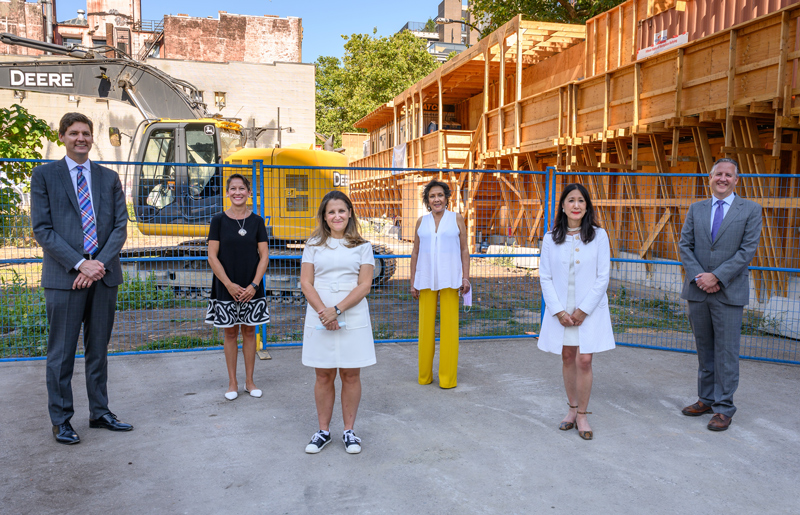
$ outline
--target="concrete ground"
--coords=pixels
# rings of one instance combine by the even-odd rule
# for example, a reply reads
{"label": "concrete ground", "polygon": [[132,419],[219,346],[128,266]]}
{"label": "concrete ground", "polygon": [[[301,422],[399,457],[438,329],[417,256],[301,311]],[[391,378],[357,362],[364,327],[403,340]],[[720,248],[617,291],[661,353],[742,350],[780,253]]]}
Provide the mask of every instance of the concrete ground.
{"label": "concrete ground", "polygon": [[136,427],[130,434],[89,428],[81,360],[73,383],[77,407],[73,423],[83,442],[73,447],[54,443],[47,414],[43,361],[0,363],[0,390],[3,396],[0,425],[0,513],[209,513],[404,513],[571,513],[575,514],[660,513],[797,513],[800,470],[799,368],[744,360],[736,401],[739,409],[728,432],[712,433],[705,428],[710,416],[683,417],[678,410],[694,400],[696,356],[623,347],[595,356],[595,384],[590,410],[595,440],[582,441],[575,430],[564,432],[556,429],[567,408],[560,375],[560,357],[539,351],[532,340],[462,341],[458,387],[452,391],[416,384],[416,345],[384,343],[377,348],[378,364],[363,371],[363,396],[356,427],[364,446],[361,455],[346,455],[340,439],[342,424],[338,401],[333,424],[334,441],[317,456],[302,452],[317,426],[313,396],[313,371],[300,365],[300,348],[272,349],[273,360],[256,362],[256,383],[266,393],[260,400],[243,395],[231,403],[223,398],[227,381],[222,351],[111,357],[109,390],[112,411]]}

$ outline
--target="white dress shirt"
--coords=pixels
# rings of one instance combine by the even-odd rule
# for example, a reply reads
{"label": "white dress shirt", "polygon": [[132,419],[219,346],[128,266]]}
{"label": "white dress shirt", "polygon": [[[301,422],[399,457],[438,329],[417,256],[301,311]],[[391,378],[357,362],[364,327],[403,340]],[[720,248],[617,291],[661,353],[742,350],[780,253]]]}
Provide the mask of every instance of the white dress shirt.
{"label": "white dress shirt", "polygon": [[[88,158],[84,163],[77,163],[68,156],[65,156],[65,161],[69,169],[70,178],[77,198],[80,199],[78,192],[77,178],[78,172],[77,167],[80,166],[84,167],[83,174],[86,181],[89,192],[91,205],[94,205],[92,194],[91,181],[91,163]],[[74,269],[79,270],[80,265],[86,260],[82,258],[74,267]]]}
{"label": "white dress shirt", "polygon": [[717,203],[720,200],[724,200],[723,209],[723,220],[730,208],[735,197],[735,193],[731,193],[729,196],[723,199],[719,199],[712,195],[712,203],[711,214],[709,224],[710,229],[713,230],[713,224],[714,218],[716,211],[719,207]]}

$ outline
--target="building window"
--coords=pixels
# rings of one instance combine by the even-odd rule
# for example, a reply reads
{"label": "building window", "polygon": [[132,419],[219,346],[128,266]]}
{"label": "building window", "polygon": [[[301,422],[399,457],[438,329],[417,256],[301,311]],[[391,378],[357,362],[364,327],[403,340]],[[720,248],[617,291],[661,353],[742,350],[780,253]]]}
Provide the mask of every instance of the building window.
{"label": "building window", "polygon": [[218,109],[223,109],[226,105],[226,93],[224,92],[215,92],[214,95],[214,102]]}
{"label": "building window", "polygon": [[62,38],[62,44],[67,47],[73,46],[79,46],[83,43],[82,42],[81,38],[63,37]]}

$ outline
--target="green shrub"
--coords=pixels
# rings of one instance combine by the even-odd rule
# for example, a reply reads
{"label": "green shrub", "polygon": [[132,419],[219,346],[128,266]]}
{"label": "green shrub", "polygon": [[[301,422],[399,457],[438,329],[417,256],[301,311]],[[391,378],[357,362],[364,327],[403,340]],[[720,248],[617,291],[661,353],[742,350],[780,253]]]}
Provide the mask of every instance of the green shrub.
{"label": "green shrub", "polygon": [[155,275],[151,273],[143,280],[137,275],[132,277],[126,272],[124,275],[124,280],[118,289],[117,304],[116,309],[119,311],[145,309],[161,309],[173,307],[177,304],[173,293],[170,288],[159,288],[156,281]]}

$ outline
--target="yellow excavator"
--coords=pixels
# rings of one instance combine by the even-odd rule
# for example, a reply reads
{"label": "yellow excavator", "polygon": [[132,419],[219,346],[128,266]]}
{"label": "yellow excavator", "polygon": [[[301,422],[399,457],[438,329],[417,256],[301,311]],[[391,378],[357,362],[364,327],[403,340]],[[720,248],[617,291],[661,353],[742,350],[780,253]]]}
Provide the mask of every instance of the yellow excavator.
{"label": "yellow excavator", "polygon": [[[234,120],[208,113],[199,91],[191,83],[176,79],[153,67],[125,56],[111,59],[102,55],[103,49],[61,46],[4,33],[0,37],[2,43],[24,46],[68,57],[64,59],[10,62],[0,62],[0,88],[46,93],[77,95],[115,100],[135,106],[144,118],[135,131],[129,156],[130,162],[140,130],[142,135],[135,155],[131,196],[138,228],[144,235],[182,237],[188,240],[176,245],[158,245],[125,249],[122,255],[125,271],[142,276],[154,274],[160,287],[170,287],[179,298],[205,298],[210,292],[211,272],[205,259],[207,252],[206,238],[211,217],[229,207],[224,190],[226,179],[235,172],[252,178],[255,162],[254,198],[260,200],[256,208],[265,218],[272,260],[264,281],[269,297],[284,303],[303,303],[299,282],[299,256],[304,242],[314,228],[316,211],[323,195],[334,188],[348,193],[347,158],[337,152],[314,150],[313,145],[293,145],[287,148],[245,148],[248,130]],[[374,285],[385,283],[395,274],[396,263],[394,258],[376,258]],[[390,248],[373,243],[375,255],[391,255]],[[110,128],[111,145],[120,146],[120,131]]]}

